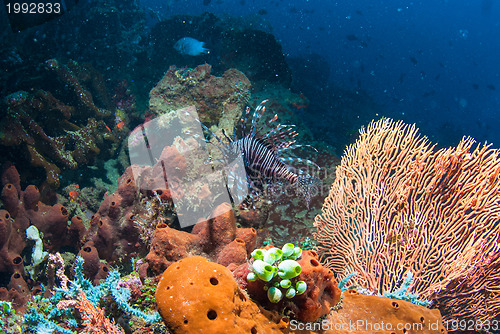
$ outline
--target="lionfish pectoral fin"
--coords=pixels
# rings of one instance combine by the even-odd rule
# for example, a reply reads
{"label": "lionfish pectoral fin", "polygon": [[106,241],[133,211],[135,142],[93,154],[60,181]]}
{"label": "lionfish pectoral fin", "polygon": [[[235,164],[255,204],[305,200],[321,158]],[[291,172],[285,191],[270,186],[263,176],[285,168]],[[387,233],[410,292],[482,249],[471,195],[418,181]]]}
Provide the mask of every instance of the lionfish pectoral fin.
{"label": "lionfish pectoral fin", "polygon": [[233,142],[233,139],[229,137],[226,133],[224,129],[222,129],[222,133],[224,136],[228,141],[229,142]]}
{"label": "lionfish pectoral fin", "polygon": [[220,138],[211,130],[204,124],[200,121],[201,120],[196,119],[205,131],[206,131],[212,136],[222,145],[224,145],[224,144]]}
{"label": "lionfish pectoral fin", "polygon": [[233,204],[238,205],[244,202],[248,194],[248,188],[246,179],[246,175],[242,175],[238,173],[239,169],[231,171],[232,170],[226,171],[227,177],[226,182],[226,186]]}

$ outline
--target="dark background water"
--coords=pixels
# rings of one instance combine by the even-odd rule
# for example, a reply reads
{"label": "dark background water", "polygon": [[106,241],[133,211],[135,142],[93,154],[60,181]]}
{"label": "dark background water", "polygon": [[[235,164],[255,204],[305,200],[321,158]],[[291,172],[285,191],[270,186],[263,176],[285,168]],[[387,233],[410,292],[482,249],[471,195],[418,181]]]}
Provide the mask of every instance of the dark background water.
{"label": "dark background water", "polygon": [[[227,1],[218,0],[175,1],[142,0],[141,4],[155,11],[163,18],[176,14],[198,14],[207,11],[220,15],[224,14],[253,17],[266,30],[268,26],[281,44],[295,75],[295,88],[305,93],[312,101],[308,114],[304,115],[323,137],[336,136],[327,129],[338,131],[343,128],[347,135],[373,118],[387,116],[417,124],[422,133],[440,146],[455,145],[463,135],[474,137],[479,142],[492,142],[496,148],[500,146],[499,116],[500,94],[500,3],[494,0],[470,1],[277,1],[251,0]],[[347,110],[337,101],[350,94],[359,94],[374,102],[376,107],[371,104]],[[325,119],[337,124],[325,124]]]}
{"label": "dark background water", "polygon": [[[90,62],[106,79],[110,90],[116,80],[127,80],[132,88],[140,88],[136,95],[140,105],[147,105],[148,94],[171,64],[193,67],[206,62],[216,67],[230,56],[232,45],[220,45],[228,41],[220,38],[221,32],[241,27],[262,30],[272,33],[281,45],[293,78],[292,90],[309,98],[309,108],[296,111],[307,122],[317,139],[322,139],[332,145],[339,154],[355,139],[360,127],[383,116],[417,124],[423,134],[440,147],[455,145],[464,136],[473,136],[477,141],[493,143],[496,148],[500,148],[500,131],[497,131],[500,105],[500,0],[456,1],[336,1],[192,0],[126,0],[118,2],[113,0],[80,0],[79,5],[60,19],[14,34],[9,32],[4,8],[0,12],[0,63],[2,67],[0,89],[2,97],[19,90],[47,89],[41,68],[47,59],[55,58],[64,63],[69,61]],[[213,52],[208,56],[181,57],[172,47],[176,40],[187,35],[204,41]],[[263,59],[261,52],[275,55],[279,49],[270,38],[259,43],[252,42],[263,50],[250,50],[255,58]],[[174,15],[189,15],[198,22],[192,25],[179,23]],[[214,13],[223,23],[212,29],[209,15],[194,17],[206,12]],[[248,42],[240,36],[240,43]],[[217,75],[222,69],[215,69]]]}

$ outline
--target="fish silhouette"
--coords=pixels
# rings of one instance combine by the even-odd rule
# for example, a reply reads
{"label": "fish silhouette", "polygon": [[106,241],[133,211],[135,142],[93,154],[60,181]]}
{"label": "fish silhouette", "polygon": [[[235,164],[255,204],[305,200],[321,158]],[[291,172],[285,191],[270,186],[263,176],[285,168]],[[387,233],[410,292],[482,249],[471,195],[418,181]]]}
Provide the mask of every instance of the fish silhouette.
{"label": "fish silhouette", "polygon": [[180,39],[174,44],[174,48],[181,54],[184,55],[197,56],[201,54],[204,54],[209,53],[209,49],[205,48],[204,45],[205,43],[190,37],[184,37]]}

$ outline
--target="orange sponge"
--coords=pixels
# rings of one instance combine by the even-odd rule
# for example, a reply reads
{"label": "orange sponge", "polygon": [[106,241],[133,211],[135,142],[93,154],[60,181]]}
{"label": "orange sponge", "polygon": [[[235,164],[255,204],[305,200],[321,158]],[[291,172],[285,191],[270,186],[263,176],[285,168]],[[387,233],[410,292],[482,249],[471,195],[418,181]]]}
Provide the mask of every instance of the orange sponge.
{"label": "orange sponge", "polygon": [[155,297],[160,314],[167,326],[177,334],[201,333],[228,334],[240,333],[265,334],[282,333],[289,323],[284,319],[277,323],[268,319],[260,310],[258,306],[247,298],[237,285],[231,273],[226,267],[209,261],[202,257],[195,256],[183,259],[170,265],[164,272],[158,285]]}
{"label": "orange sponge", "polygon": [[[352,333],[381,334],[444,334],[447,332],[443,324],[440,312],[436,309],[429,309],[406,301],[386,298],[386,297],[363,295],[354,290],[348,290],[343,292],[343,297],[342,306],[339,310],[331,312],[327,317],[323,324],[324,334],[348,334]],[[292,322],[290,328],[294,330],[294,325]]]}

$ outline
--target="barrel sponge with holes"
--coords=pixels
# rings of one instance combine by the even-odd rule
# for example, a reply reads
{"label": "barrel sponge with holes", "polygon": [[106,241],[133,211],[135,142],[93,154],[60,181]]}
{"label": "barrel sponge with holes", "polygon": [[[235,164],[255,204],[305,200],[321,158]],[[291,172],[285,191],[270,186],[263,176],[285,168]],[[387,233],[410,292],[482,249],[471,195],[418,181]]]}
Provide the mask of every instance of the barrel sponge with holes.
{"label": "barrel sponge with holes", "polygon": [[177,334],[186,333],[212,333],[217,334],[232,333],[250,333],[255,334],[282,333],[288,324],[287,319],[278,318],[276,321],[265,316],[256,304],[249,300],[239,288],[230,271],[225,267],[198,256],[185,258],[170,265],[163,274],[157,287],[155,298],[161,316],[169,329]]}

